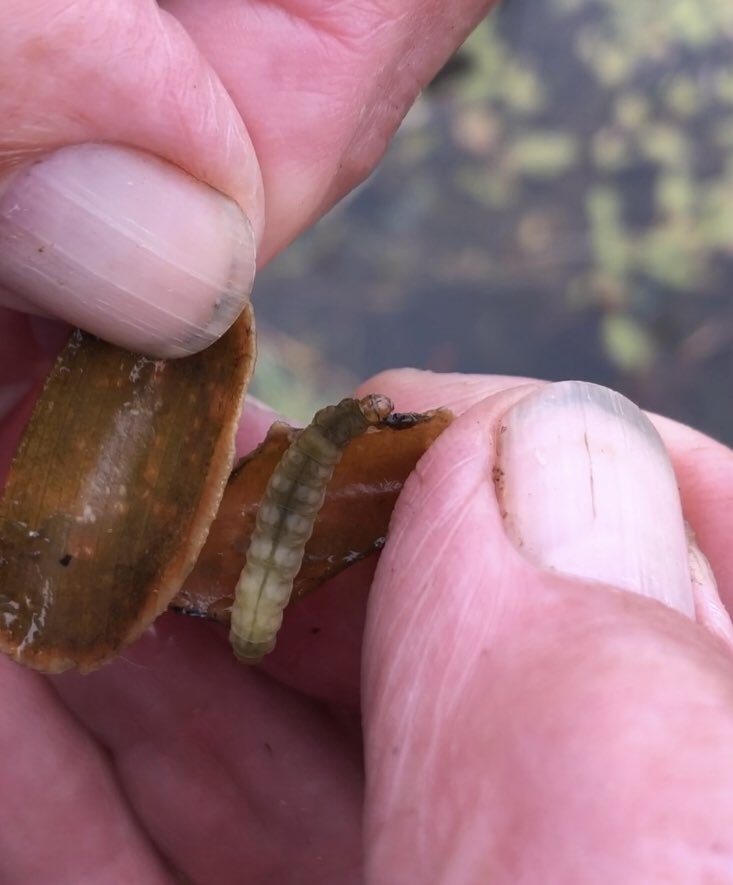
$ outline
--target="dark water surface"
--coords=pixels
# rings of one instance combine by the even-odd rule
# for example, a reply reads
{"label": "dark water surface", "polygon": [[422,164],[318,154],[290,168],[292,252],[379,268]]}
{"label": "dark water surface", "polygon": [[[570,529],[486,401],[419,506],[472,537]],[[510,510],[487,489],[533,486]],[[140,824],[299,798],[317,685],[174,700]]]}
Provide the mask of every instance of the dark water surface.
{"label": "dark water surface", "polygon": [[409,115],[383,163],[369,181],[260,275],[255,294],[263,351],[258,367],[257,392],[295,417],[306,417],[314,406],[345,393],[350,384],[385,368],[407,365],[437,370],[528,375],[552,379],[583,378],[618,388],[646,408],[675,417],[733,443],[733,85],[733,5],[714,0],[628,0],[514,0],[485,22]]}

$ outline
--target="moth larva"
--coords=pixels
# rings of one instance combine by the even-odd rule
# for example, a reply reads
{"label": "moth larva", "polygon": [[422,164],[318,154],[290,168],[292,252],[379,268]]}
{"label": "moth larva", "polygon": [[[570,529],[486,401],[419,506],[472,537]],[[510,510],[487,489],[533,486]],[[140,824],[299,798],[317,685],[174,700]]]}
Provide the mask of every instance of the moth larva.
{"label": "moth larva", "polygon": [[327,485],[349,441],[365,432],[371,426],[388,425],[398,427],[408,426],[422,420],[421,416],[392,414],[393,404],[385,395],[369,395],[359,400],[345,399],[316,413],[312,423],[298,434],[284,454],[270,479],[259,508],[244,567],[236,587],[231,616],[230,640],[237,658],[254,664],[274,648],[284,609],[290,598],[293,582],[301,567],[306,544],[312,533],[317,515],[324,501]]}

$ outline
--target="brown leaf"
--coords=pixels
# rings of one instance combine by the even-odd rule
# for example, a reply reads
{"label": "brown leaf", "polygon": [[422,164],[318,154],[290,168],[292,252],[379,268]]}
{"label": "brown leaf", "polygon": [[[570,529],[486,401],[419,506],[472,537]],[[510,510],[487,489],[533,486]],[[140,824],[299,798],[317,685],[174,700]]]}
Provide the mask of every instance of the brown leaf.
{"label": "brown leaf", "polygon": [[128,352],[76,331],[52,370],[12,464],[0,506],[0,648],[21,663],[54,673],[75,666],[84,671],[96,668],[137,637],[169,603],[193,565],[220,500],[233,458],[234,433],[254,361],[254,330],[251,310],[247,310],[227,334],[204,352],[181,360],[157,361]]}
{"label": "brown leaf", "polygon": [[[426,450],[452,420],[452,413],[441,409],[429,414],[427,420],[405,429],[382,428],[354,439],[346,449],[329,485],[325,502],[317,518],[313,534],[307,545],[302,567],[294,582],[293,599],[301,597],[348,566],[381,548],[395,502],[404,482]],[[229,481],[218,513],[196,565],[172,605],[188,613],[228,622],[234,588],[244,564],[258,506],[270,476],[292,439],[294,430],[285,424],[275,424],[262,445],[239,463]]]}

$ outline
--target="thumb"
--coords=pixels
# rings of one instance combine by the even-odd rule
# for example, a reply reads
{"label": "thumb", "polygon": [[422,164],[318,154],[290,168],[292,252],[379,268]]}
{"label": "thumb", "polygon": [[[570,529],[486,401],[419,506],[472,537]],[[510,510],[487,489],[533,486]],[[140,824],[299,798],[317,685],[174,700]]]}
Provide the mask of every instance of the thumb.
{"label": "thumb", "polygon": [[221,335],[244,308],[254,277],[255,243],[262,224],[262,192],[260,172],[248,134],[228,94],[181,25],[156,4],[142,1],[13,3],[0,16],[0,306],[61,318],[127,347],[160,356],[179,356],[201,349]]}
{"label": "thumb", "polygon": [[[364,714],[366,723],[368,868],[374,881],[411,881],[584,882],[590,856],[604,874],[598,881],[693,881],[700,858],[697,848],[705,838],[732,847],[724,823],[733,810],[728,779],[719,774],[733,737],[733,675],[727,648],[693,622],[697,612],[715,601],[712,577],[702,578],[702,593],[693,594],[687,538],[674,473],[661,440],[645,415],[620,395],[594,385],[570,382],[510,388],[470,408],[435,442],[402,492],[372,589],[366,637]],[[700,707],[714,712],[705,723],[705,758],[690,745],[689,734],[700,725]],[[689,852],[679,869],[657,868],[681,845]],[[644,838],[661,844],[653,859],[644,853]],[[716,821],[705,815],[714,806]]]}

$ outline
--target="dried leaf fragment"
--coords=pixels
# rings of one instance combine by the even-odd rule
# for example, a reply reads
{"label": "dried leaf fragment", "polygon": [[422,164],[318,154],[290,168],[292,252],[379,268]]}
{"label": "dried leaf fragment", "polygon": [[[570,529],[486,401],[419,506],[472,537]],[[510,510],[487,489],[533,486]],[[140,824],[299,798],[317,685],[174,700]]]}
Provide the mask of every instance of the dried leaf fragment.
{"label": "dried leaf fragment", "polygon": [[137,637],[168,604],[195,562],[219,503],[233,459],[234,434],[254,360],[253,313],[248,309],[224,336],[204,352],[179,360],[157,361],[131,353],[76,331],[52,370],[12,464],[0,504],[0,649],[26,665],[54,673],[74,666],[84,671],[96,668]]}
{"label": "dried leaf fragment", "polygon": [[[352,440],[336,468],[327,489],[325,501],[317,516],[313,533],[306,547],[303,563],[294,583],[293,598],[301,597],[355,562],[377,551],[383,545],[393,508],[404,482],[426,450],[454,418],[450,411],[441,409],[425,415],[426,420],[403,430],[383,428]],[[197,563],[173,603],[174,609],[228,623],[235,586],[243,567],[258,508],[272,473],[297,431],[285,424],[274,424],[261,446],[240,461],[231,476],[218,513]]]}

